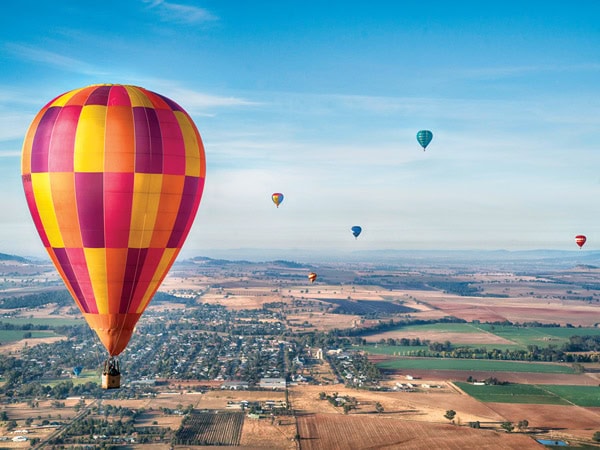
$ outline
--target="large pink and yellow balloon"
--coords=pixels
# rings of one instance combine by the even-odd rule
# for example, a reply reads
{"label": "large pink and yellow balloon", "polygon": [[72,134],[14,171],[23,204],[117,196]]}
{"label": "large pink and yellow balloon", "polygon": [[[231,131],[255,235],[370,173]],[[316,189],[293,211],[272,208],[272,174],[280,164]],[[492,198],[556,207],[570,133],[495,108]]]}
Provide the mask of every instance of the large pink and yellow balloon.
{"label": "large pink and yellow balloon", "polygon": [[200,203],[204,185],[206,167],[204,150],[200,135],[190,116],[176,103],[161,95],[136,86],[108,84],[89,86],[62,94],[43,107],[31,124],[24,142],[22,156],[22,178],[27,202],[34,222],[43,244],[90,327],[95,330],[110,355],[115,357],[124,350],[138,321],[176,258],[188,234]]}

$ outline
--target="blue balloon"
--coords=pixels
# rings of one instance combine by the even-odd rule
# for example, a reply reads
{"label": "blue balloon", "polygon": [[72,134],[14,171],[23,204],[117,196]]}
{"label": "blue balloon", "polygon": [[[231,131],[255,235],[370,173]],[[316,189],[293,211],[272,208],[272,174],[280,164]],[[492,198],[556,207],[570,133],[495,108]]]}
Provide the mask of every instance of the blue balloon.
{"label": "blue balloon", "polygon": [[362,228],[359,226],[353,226],[351,229],[352,233],[356,239],[361,233],[362,231]]}
{"label": "blue balloon", "polygon": [[74,366],[72,370],[74,375],[78,377],[81,373],[83,369],[83,367],[81,366]]}
{"label": "blue balloon", "polygon": [[422,147],[424,151],[431,141],[433,137],[433,133],[431,131],[427,130],[419,130],[416,136],[417,140]]}

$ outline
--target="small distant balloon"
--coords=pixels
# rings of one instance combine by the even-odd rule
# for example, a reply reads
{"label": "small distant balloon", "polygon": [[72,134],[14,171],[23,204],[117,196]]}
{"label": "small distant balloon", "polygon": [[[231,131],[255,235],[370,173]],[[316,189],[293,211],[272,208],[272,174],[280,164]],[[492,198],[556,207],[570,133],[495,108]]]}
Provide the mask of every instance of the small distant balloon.
{"label": "small distant balloon", "polygon": [[353,226],[351,229],[353,236],[354,234],[355,239],[361,234],[362,230],[363,229],[359,226]]}
{"label": "small distant balloon", "polygon": [[585,235],[577,235],[575,238],[576,244],[580,247],[578,248],[582,248],[586,241],[587,240]]}
{"label": "small distant balloon", "polygon": [[312,272],[308,274],[308,278],[312,284],[316,280],[317,276],[318,275],[314,272]]}
{"label": "small distant balloon", "polygon": [[80,375],[83,369],[83,367],[81,366],[74,366],[72,370],[74,375],[77,377]]}
{"label": "small distant balloon", "polygon": [[272,199],[273,203],[277,206],[277,209],[281,203],[282,203],[284,199],[284,195],[281,193],[273,193],[272,195]]}
{"label": "small distant balloon", "polygon": [[416,138],[417,140],[423,149],[424,152],[426,148],[432,140],[433,136],[433,133],[429,130],[421,130],[417,132]]}

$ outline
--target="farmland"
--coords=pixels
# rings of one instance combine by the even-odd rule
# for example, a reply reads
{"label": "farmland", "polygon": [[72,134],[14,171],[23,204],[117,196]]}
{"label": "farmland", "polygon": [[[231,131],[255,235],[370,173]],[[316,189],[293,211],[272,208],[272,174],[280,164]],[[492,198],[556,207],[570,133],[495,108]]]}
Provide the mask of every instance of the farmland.
{"label": "farmland", "polygon": [[[107,406],[128,408],[136,413],[134,426],[157,448],[188,448],[194,445],[222,445],[248,449],[429,448],[541,448],[524,432],[498,433],[501,423],[528,420],[531,425],[527,433],[544,436],[546,432],[588,442],[600,423],[596,390],[600,380],[600,364],[588,361],[580,364],[553,359],[531,361],[514,359],[504,350],[530,352],[530,347],[559,350],[574,336],[600,336],[598,294],[591,286],[600,271],[589,269],[530,275],[502,270],[469,270],[444,267],[413,267],[337,264],[310,267],[320,274],[315,284],[308,284],[303,266],[284,262],[257,263],[201,260],[175,265],[160,291],[174,297],[153,302],[140,321],[128,348],[120,357],[126,372],[121,392],[84,393],[93,421],[106,421]],[[42,431],[42,421],[73,420],[80,397],[69,400],[46,398],[68,384],[80,389],[98,378],[98,353],[102,353],[94,333],[83,327],[70,333],[70,326],[83,324],[71,307],[52,304],[1,312],[14,329],[0,331],[0,354],[23,359],[4,380],[5,384],[27,379],[8,393],[31,392],[31,397],[18,400],[6,397],[1,408],[18,429],[30,428],[32,436],[43,438],[52,431]],[[256,383],[262,376],[286,376],[288,391],[259,390]],[[265,410],[250,417],[237,407],[243,402],[254,403],[257,412],[266,404],[288,402],[290,406],[284,413]],[[470,376],[481,380],[492,376],[511,384],[480,388],[463,382]],[[252,389],[239,391],[220,389],[225,381],[251,381]],[[436,352],[431,343],[443,343],[447,357],[415,357],[415,352]],[[452,357],[458,347],[473,349],[470,357]],[[85,366],[80,378],[70,378],[74,364]],[[569,353],[574,358],[592,356],[598,352],[592,350]],[[444,416],[447,409],[458,413],[453,425]],[[481,359],[475,348],[490,351],[489,359]],[[470,429],[471,422],[486,423],[485,429]],[[0,436],[12,437],[5,421]],[[382,369],[382,379],[364,360]],[[341,401],[337,404],[321,399],[322,394]],[[128,448],[144,448],[143,444],[128,442]],[[67,403],[54,411],[52,402]],[[373,374],[377,382],[366,381]]]}
{"label": "farmland", "polygon": [[206,410],[204,411],[194,411],[188,415],[183,422],[180,430],[176,433],[175,442],[181,445],[210,445],[221,446],[228,445],[237,446],[240,442],[242,427],[244,420],[244,414],[241,412],[233,412],[211,411]]}
{"label": "farmland", "polygon": [[393,358],[381,362],[377,364],[381,369],[402,370],[409,370],[413,369],[422,370],[440,370],[490,372],[516,372],[539,373],[566,374],[570,374],[574,373],[574,369],[570,366],[557,364],[545,363],[532,363],[508,361],[481,360],[475,359],[425,358]]}
{"label": "farmland", "polygon": [[454,383],[468,394],[484,402],[517,403],[568,405],[569,401],[539,386],[531,385],[510,384],[506,385],[474,385],[469,383],[459,382]]}
{"label": "farmland", "polygon": [[313,414],[298,416],[298,428],[301,450],[336,450],[380,448],[425,449],[431,448],[440,449],[472,448],[485,449],[538,449],[539,445],[525,435],[504,435],[488,431],[483,431],[443,424],[400,420],[389,417],[381,418],[373,416],[347,416],[324,414]]}
{"label": "farmland", "polygon": [[565,405],[571,404],[584,407],[600,407],[600,387],[594,386],[552,385],[537,385],[515,384],[511,383],[503,385],[475,385],[470,383],[460,382],[455,382],[455,384],[468,394],[484,402],[517,403],[548,404]]}

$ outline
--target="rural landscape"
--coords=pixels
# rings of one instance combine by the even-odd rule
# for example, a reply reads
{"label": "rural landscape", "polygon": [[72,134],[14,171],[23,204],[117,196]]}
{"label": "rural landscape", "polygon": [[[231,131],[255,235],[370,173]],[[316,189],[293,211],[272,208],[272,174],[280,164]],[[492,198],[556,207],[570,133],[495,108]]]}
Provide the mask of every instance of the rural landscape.
{"label": "rural landscape", "polygon": [[[400,254],[362,260],[309,264],[286,260],[259,262],[196,257],[176,262],[136,328],[129,346],[121,356],[122,389],[100,390],[101,369],[106,353],[94,332],[89,329],[50,262],[11,255],[0,255],[0,448],[197,449],[202,448],[279,449],[284,450],[470,448],[487,449],[600,448],[600,256],[597,252],[519,253],[502,254]],[[313,284],[306,276],[311,272],[318,274]]]}

